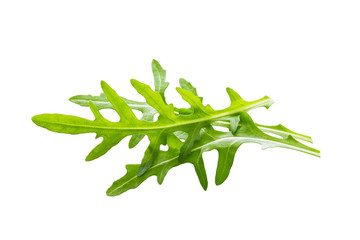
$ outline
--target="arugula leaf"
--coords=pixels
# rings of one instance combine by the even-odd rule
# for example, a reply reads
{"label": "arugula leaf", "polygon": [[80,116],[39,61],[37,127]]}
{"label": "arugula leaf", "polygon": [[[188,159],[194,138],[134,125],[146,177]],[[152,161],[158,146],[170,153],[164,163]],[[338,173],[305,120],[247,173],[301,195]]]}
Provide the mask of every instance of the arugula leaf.
{"label": "arugula leaf", "polygon": [[[100,96],[84,95],[77,95],[68,99],[72,102],[85,107],[89,107],[89,101],[92,101],[98,109],[114,109],[104,93],[101,93]],[[280,124],[275,126],[268,126],[255,123],[264,132],[276,134],[283,137],[286,137],[290,135],[297,139],[306,141],[312,143],[312,137],[301,134],[292,131]],[[121,97],[130,107],[132,109],[141,111],[143,115],[142,116],[141,120],[148,121],[153,121],[155,114],[158,113],[156,110],[145,102],[136,101]],[[224,127],[228,128],[233,133],[236,131],[239,120],[239,115],[234,117],[229,117],[220,119],[211,125]],[[202,103],[203,98],[198,96],[196,88],[189,82],[182,78],[180,78],[180,84],[181,88],[192,92],[196,97],[197,95],[199,99]],[[139,134],[137,135],[133,135],[129,142],[129,148],[133,148],[142,140],[145,135],[143,134]],[[181,108],[181,109],[174,107],[175,114],[188,114],[193,112],[193,110]]]}
{"label": "arugula leaf", "polygon": [[[86,160],[92,160],[101,156],[122,140],[125,136],[143,134],[148,135],[154,135],[162,138],[168,134],[179,130],[189,133],[193,133],[195,124],[207,124],[220,118],[246,111],[259,107],[267,107],[273,103],[269,97],[264,97],[258,100],[250,102],[243,101],[232,101],[231,105],[227,108],[222,110],[214,110],[209,106],[204,106],[197,97],[189,91],[179,88],[177,89],[180,94],[196,111],[189,115],[175,115],[172,104],[167,105],[163,102],[159,93],[155,92],[147,85],[132,79],[131,83],[136,90],[146,99],[147,103],[159,112],[159,119],[155,122],[150,122],[138,120],[127,103],[107,84],[103,80],[101,83],[102,88],[107,98],[120,117],[120,121],[116,123],[107,120],[102,116],[94,104],[89,105],[95,116],[95,121],[73,116],[57,114],[45,114],[37,115],[32,118],[33,122],[39,126],[55,132],[72,134],[89,133],[95,132],[98,137],[103,137],[103,141],[91,151]],[[144,159],[150,160],[143,162],[142,170],[138,174],[142,174],[152,163],[154,157],[150,157],[145,153]],[[150,143],[152,150],[147,152],[156,155],[156,151],[159,151],[158,144],[154,145]],[[227,89],[230,96],[232,99],[235,91]],[[152,136],[149,141],[154,141]]]}
{"label": "arugula leaf", "polygon": [[[307,153],[319,157],[319,151],[301,143],[295,139],[312,142],[310,137],[292,131],[282,125],[268,126],[254,123],[246,112],[255,108],[262,107],[269,108],[273,101],[267,96],[254,101],[245,101],[231,88],[226,89],[231,101],[230,107],[220,110],[214,110],[208,105],[203,105],[203,98],[198,96],[196,88],[189,82],[184,79],[179,79],[180,87],[176,89],[183,99],[190,104],[190,108],[177,108],[166,102],[164,93],[169,83],[165,82],[166,72],[157,61],[153,59],[152,68],[154,77],[155,91],[145,84],[133,79],[130,82],[137,92],[144,97],[146,102],[133,101],[119,96],[108,84],[102,81],[101,85],[103,92],[99,96],[79,95],[73,97],[69,100],[81,106],[90,107],[95,119],[91,120],[75,116],[58,114],[42,114],[32,117],[33,122],[39,126],[54,132],[72,134],[96,133],[96,138],[101,137],[103,141],[92,149],[86,158],[86,161],[91,161],[103,155],[127,136],[131,136],[129,143],[129,148],[136,146],[146,135],[149,140],[149,144],[144,154],[141,164],[126,165],[127,173],[123,177],[113,183],[106,193],[111,197],[137,187],[150,176],[156,175],[160,185],[163,181],[169,169],[188,162],[193,165],[202,187],[206,191],[208,184],[202,153],[214,149],[218,151],[219,157],[215,180],[216,185],[222,184],[227,178],[231,169],[237,149],[244,143],[251,142],[260,144],[263,149],[274,147],[287,148]],[[101,109],[113,109],[120,117],[119,122],[112,122],[103,117],[100,112]],[[228,128],[230,132],[217,131],[212,126],[220,126]],[[142,116],[140,120],[134,115],[133,110],[142,111]],[[169,145],[168,151],[160,151],[160,145]],[[280,137],[273,137],[264,132],[275,134]],[[155,114],[159,114],[158,120],[154,121]]]}
{"label": "arugula leaf", "polygon": [[247,113],[242,112],[240,115],[240,126],[238,130],[235,134],[221,132],[216,130],[211,127],[205,128],[201,131],[200,141],[194,145],[190,155],[182,161],[179,158],[180,150],[183,144],[176,136],[172,134],[167,136],[167,143],[169,147],[168,151],[160,151],[158,157],[155,159],[153,164],[144,175],[140,176],[136,174],[139,164],[126,165],[127,172],[123,177],[113,183],[111,187],[107,190],[107,195],[111,196],[115,196],[137,187],[148,178],[152,176],[157,176],[158,184],[162,183],[168,171],[172,168],[188,162],[193,165],[198,176],[200,183],[205,191],[207,188],[207,182],[206,173],[202,157],[202,153],[206,151],[217,150],[219,154],[219,159],[216,171],[215,183],[218,185],[222,184],[228,177],[237,149],[244,143],[257,143],[261,145],[263,149],[277,147],[286,148],[310,154],[319,157],[319,151],[313,148],[307,146],[297,141],[291,135],[284,139],[277,138],[266,134],[258,128]]}

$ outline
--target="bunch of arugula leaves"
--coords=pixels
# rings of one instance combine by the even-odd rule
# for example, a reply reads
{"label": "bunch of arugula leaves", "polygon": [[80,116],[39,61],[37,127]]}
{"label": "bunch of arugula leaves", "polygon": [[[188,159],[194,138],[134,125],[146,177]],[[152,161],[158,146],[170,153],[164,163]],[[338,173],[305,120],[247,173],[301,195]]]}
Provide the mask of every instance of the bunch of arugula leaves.
{"label": "bunch of arugula leaves", "polygon": [[[42,114],[32,117],[33,122],[39,126],[54,132],[71,134],[96,133],[96,138],[102,137],[102,142],[93,149],[86,157],[86,161],[91,161],[103,155],[127,136],[131,136],[129,143],[129,148],[134,148],[146,135],[149,140],[149,144],[144,154],[141,164],[132,164],[126,165],[127,173],[121,178],[113,183],[107,191],[107,196],[115,196],[137,187],[150,176],[157,176],[158,184],[162,183],[168,171],[172,168],[185,163],[189,163],[193,165],[202,187],[206,191],[208,184],[207,177],[202,156],[203,152],[215,149],[218,151],[218,162],[216,171],[215,182],[218,185],[222,184],[227,178],[231,169],[236,151],[244,143],[259,143],[263,149],[278,147],[296,150],[316,156],[321,156],[319,151],[301,143],[297,140],[302,140],[312,143],[311,137],[294,132],[281,125],[267,126],[255,123],[247,112],[252,109],[260,107],[269,108],[273,101],[267,96],[257,100],[248,102],[244,100],[231,88],[226,89],[231,101],[230,106],[222,110],[214,110],[208,105],[202,104],[203,98],[198,96],[196,88],[190,83],[184,79],[180,79],[180,86],[176,89],[183,99],[190,104],[190,108],[177,108],[166,102],[165,91],[169,84],[165,80],[166,72],[157,61],[153,59],[152,68],[154,77],[155,89],[153,90],[147,85],[131,78],[131,85],[145,98],[146,102],[135,101],[121,97],[105,82],[101,81],[102,92],[99,96],[79,95],[72,97],[70,101],[81,106],[89,107],[96,119],[90,120],[76,116],[57,114]],[[113,109],[120,117],[120,122],[112,122],[103,117],[99,109]],[[142,115],[140,121],[135,115],[133,110],[141,111]],[[215,130],[214,126],[219,126],[227,128],[227,132]],[[160,145],[168,145],[168,151],[160,150]],[[155,114],[159,114],[158,119],[154,122]],[[266,133],[275,134],[277,138]]]}

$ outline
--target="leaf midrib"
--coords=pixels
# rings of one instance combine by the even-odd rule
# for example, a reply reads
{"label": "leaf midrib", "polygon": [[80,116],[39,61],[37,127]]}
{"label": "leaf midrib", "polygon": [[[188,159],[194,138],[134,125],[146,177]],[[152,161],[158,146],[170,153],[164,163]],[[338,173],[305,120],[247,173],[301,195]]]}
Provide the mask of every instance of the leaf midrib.
{"label": "leaf midrib", "polygon": [[[166,124],[168,125],[163,125],[148,127],[134,126],[136,127],[118,127],[114,126],[108,127],[104,126],[84,125],[75,124],[63,123],[56,123],[56,124],[75,127],[81,127],[88,128],[101,129],[120,130],[143,131],[147,131],[170,128],[174,128],[185,125],[189,125],[201,122],[214,120],[215,119],[238,113],[244,111],[261,106],[265,106],[267,102],[268,103],[270,103],[273,101],[269,98],[268,98],[264,100],[260,100],[254,104],[240,109],[237,109],[232,111],[220,110],[222,113],[217,114],[204,118],[206,117],[181,122]],[[149,123],[153,123],[151,122],[146,122]],[[45,122],[44,120],[41,121]]]}

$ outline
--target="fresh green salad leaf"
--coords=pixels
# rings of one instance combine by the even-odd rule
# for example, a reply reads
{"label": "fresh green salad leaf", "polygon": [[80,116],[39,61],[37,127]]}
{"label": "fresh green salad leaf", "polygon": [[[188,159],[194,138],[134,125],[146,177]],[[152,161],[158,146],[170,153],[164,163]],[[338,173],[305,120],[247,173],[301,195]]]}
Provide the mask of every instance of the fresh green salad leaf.
{"label": "fresh green salad leaf", "polygon": [[[192,163],[203,189],[207,189],[208,183],[202,153],[215,149],[219,152],[218,166],[216,172],[215,181],[217,185],[222,184],[228,177],[237,149],[244,143],[251,142],[260,144],[262,148],[279,147],[295,150],[310,154],[319,157],[319,151],[301,143],[295,139],[312,142],[310,137],[292,131],[282,125],[268,126],[254,123],[247,112],[255,108],[262,107],[269,108],[274,102],[267,96],[254,101],[245,101],[231,88],[226,89],[231,102],[230,106],[221,110],[214,110],[208,105],[203,105],[203,98],[198,96],[196,88],[189,82],[184,79],[180,79],[180,87],[176,89],[182,98],[189,104],[191,108],[177,108],[165,101],[165,91],[169,83],[165,82],[166,72],[157,61],[153,59],[152,66],[155,89],[134,79],[130,81],[132,85],[145,100],[145,102],[136,101],[121,97],[105,82],[101,80],[101,87],[103,91],[99,96],[79,95],[73,97],[69,100],[81,106],[90,107],[95,119],[91,120],[71,115],[55,114],[42,114],[32,117],[33,122],[39,126],[54,132],[71,134],[96,133],[96,138],[101,137],[103,141],[92,149],[86,158],[87,161],[93,160],[103,155],[127,136],[131,136],[129,143],[129,148],[133,148],[147,135],[149,143],[140,164],[126,165],[127,173],[110,187],[106,193],[110,196],[115,196],[138,186],[149,177],[155,175],[161,185],[165,176],[170,169],[184,163]],[[118,122],[109,121],[100,113],[100,109],[112,109],[121,117]],[[133,110],[141,111],[142,115],[141,120],[136,117]],[[225,132],[215,130],[216,126],[224,127],[229,130]],[[160,145],[168,145],[168,151],[160,151]],[[275,134],[280,137],[271,136],[265,133]],[[157,120],[153,119],[159,114]]]}
{"label": "fresh green salad leaf", "polygon": [[179,156],[180,150],[183,144],[178,138],[173,135],[168,135],[167,142],[169,149],[168,151],[161,151],[155,160],[153,165],[143,176],[138,176],[136,172],[140,165],[138,164],[126,165],[127,173],[123,177],[113,183],[113,185],[107,190],[107,194],[111,196],[118,195],[128,190],[138,187],[144,181],[151,176],[156,176],[160,185],[163,181],[165,176],[170,169],[184,163],[191,163],[194,167],[200,182],[203,188],[207,189],[207,180],[202,157],[203,152],[215,149],[218,151],[219,159],[216,171],[215,183],[218,185],[222,184],[228,177],[237,149],[244,143],[257,143],[261,145],[263,149],[277,147],[286,148],[310,154],[315,156],[319,156],[319,151],[313,148],[307,146],[297,141],[290,135],[284,139],[271,136],[266,134],[257,127],[246,112],[240,113],[241,125],[234,135],[230,132],[225,133],[214,129],[211,127],[203,128],[201,132],[201,140],[194,145],[189,156],[185,161],[180,161]]}

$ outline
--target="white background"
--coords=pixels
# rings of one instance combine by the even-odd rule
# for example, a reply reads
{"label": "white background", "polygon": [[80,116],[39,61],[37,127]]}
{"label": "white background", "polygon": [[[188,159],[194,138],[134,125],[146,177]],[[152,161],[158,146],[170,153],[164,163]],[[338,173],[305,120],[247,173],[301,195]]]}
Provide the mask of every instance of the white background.
{"label": "white background", "polygon": [[[0,31],[1,129],[0,204],[0,239],[277,239],[360,239],[359,88],[357,84],[360,78],[360,10],[359,1],[322,1],[318,0],[300,1],[40,1],[7,1],[0,3]],[[94,140],[94,135],[88,134],[74,136],[49,132],[32,123],[31,116],[42,113],[62,113],[92,118],[91,111],[66,101],[75,94],[100,94],[100,80],[106,80],[121,96],[143,100],[132,88],[128,79],[133,78],[152,85],[151,62],[153,58],[158,60],[167,71],[167,79],[170,83],[166,99],[178,105],[184,104],[174,90],[179,78],[183,77],[194,84],[207,103],[218,109],[230,104],[225,89],[232,86],[244,99],[253,100],[268,94],[276,102],[269,110],[260,109],[250,112],[255,121],[266,124],[281,123],[293,130],[313,137],[315,147],[321,150],[321,158],[285,149],[270,149],[262,151],[257,144],[246,144],[239,149],[229,178],[221,187],[214,184],[217,155],[215,151],[204,154],[209,182],[208,192],[203,191],[191,165],[184,165],[171,170],[160,187],[153,176],[137,188],[117,197],[106,197],[105,190],[125,173],[125,164],[139,163],[147,142],[132,150],[127,149],[127,138],[104,156],[92,162],[84,162],[85,156],[101,139]]]}

